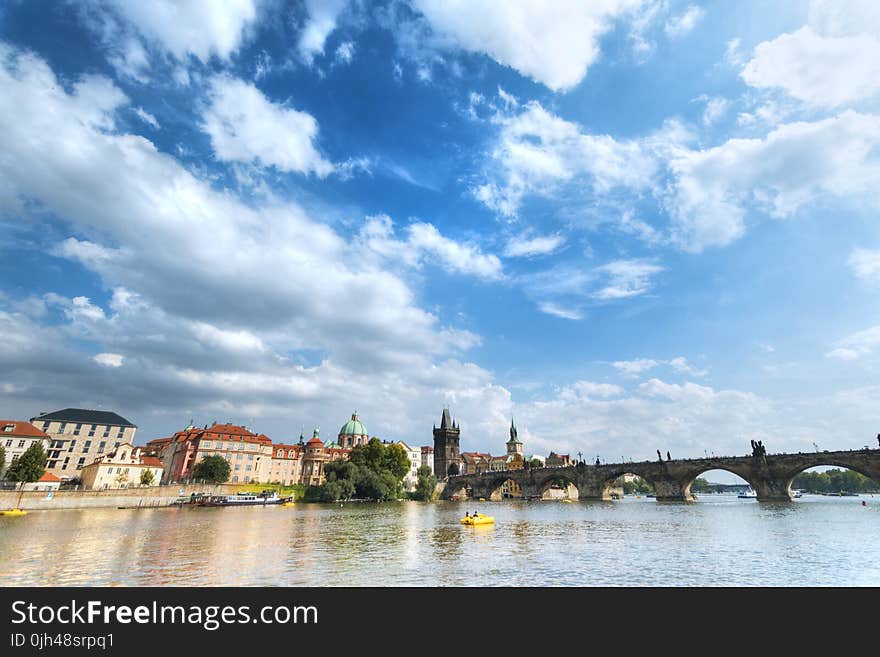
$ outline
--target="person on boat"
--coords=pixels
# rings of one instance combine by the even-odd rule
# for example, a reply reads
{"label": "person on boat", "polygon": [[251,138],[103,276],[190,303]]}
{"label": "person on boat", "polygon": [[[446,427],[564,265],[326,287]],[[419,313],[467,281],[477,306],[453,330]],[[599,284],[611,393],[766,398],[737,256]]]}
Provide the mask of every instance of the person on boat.
{"label": "person on boat", "polygon": [[466,511],[465,518],[469,518],[470,517],[469,512]]}

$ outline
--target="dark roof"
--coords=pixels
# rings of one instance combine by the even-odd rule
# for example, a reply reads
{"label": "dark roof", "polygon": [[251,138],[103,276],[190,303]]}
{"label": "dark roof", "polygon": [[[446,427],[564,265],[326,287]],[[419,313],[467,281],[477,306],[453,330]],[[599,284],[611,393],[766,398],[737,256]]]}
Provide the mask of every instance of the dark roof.
{"label": "dark roof", "polygon": [[31,422],[43,420],[120,426],[129,427],[137,427],[135,425],[116,413],[108,411],[92,410],[84,409],[68,408],[62,410],[39,415],[30,419]]}

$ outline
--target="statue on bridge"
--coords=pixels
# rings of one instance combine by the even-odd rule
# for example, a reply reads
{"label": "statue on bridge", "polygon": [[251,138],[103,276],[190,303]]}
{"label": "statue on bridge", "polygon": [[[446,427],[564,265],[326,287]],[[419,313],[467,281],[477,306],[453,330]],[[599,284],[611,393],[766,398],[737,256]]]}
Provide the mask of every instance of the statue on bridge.
{"label": "statue on bridge", "polygon": [[761,458],[765,465],[766,463],[766,449],[763,445],[762,441],[751,440],[752,448],[752,456],[755,458]]}
{"label": "statue on bridge", "polygon": [[658,460],[660,462],[662,462],[663,461],[661,453],[659,449],[657,450]]}

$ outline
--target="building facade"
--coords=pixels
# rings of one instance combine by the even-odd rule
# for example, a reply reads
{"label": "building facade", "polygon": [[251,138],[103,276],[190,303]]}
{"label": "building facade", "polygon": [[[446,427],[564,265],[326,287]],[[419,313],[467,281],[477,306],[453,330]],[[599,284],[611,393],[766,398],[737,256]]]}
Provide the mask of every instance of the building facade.
{"label": "building facade", "polygon": [[229,483],[266,483],[270,481],[274,454],[272,442],[267,436],[254,433],[245,427],[228,423],[220,424],[215,423],[209,427],[199,428],[191,425],[169,438],[156,439],[147,443],[146,448],[161,459],[164,467],[163,483],[180,483],[191,480],[194,466],[205,457],[217,455],[226,459],[230,466]]}
{"label": "building facade", "polygon": [[59,411],[44,413],[32,418],[30,422],[49,436],[47,471],[59,477],[62,481],[79,478],[83,468],[99,457],[117,448],[124,443],[133,444],[137,426],[114,412],[84,409],[68,408]]}
{"label": "building facade", "polygon": [[405,450],[409,459],[410,465],[409,470],[403,479],[403,484],[406,491],[411,492],[415,490],[418,479],[418,470],[421,466],[422,462],[422,452],[420,447],[411,447],[406,443],[399,440],[397,444],[402,446]]}
{"label": "building facade", "polygon": [[81,470],[82,488],[96,490],[120,489],[160,485],[163,477],[163,464],[157,457],[149,456],[144,448],[134,446],[129,443],[122,443],[118,448],[99,457]]}
{"label": "building facade", "polygon": [[0,443],[3,447],[5,452],[5,464],[0,473],[0,479],[4,478],[8,468],[20,458],[23,453],[35,443],[40,443],[47,452],[51,442],[50,436],[35,426],[25,421],[7,420],[0,420]]}
{"label": "building facade", "polygon": [[432,474],[434,474],[434,452],[433,447],[427,446],[421,446],[421,465],[426,466],[430,468]]}
{"label": "building facade", "polygon": [[448,476],[460,474],[461,470],[461,459],[459,449],[460,429],[452,419],[448,408],[443,408],[440,427],[434,426],[433,432],[434,438],[434,472],[437,479],[445,480]]}
{"label": "building facade", "polygon": [[568,454],[557,454],[551,451],[545,461],[545,467],[565,467],[574,465],[574,463]]}

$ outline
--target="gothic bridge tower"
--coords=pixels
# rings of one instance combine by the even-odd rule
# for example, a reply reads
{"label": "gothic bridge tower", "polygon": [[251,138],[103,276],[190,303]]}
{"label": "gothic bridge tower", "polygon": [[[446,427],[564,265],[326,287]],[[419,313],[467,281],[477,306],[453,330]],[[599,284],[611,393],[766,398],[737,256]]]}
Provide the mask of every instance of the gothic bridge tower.
{"label": "gothic bridge tower", "polygon": [[460,429],[451,418],[448,408],[443,408],[440,427],[434,426],[433,432],[434,438],[434,469],[435,475],[439,480],[444,480],[450,475],[457,475],[460,471],[459,441]]}

